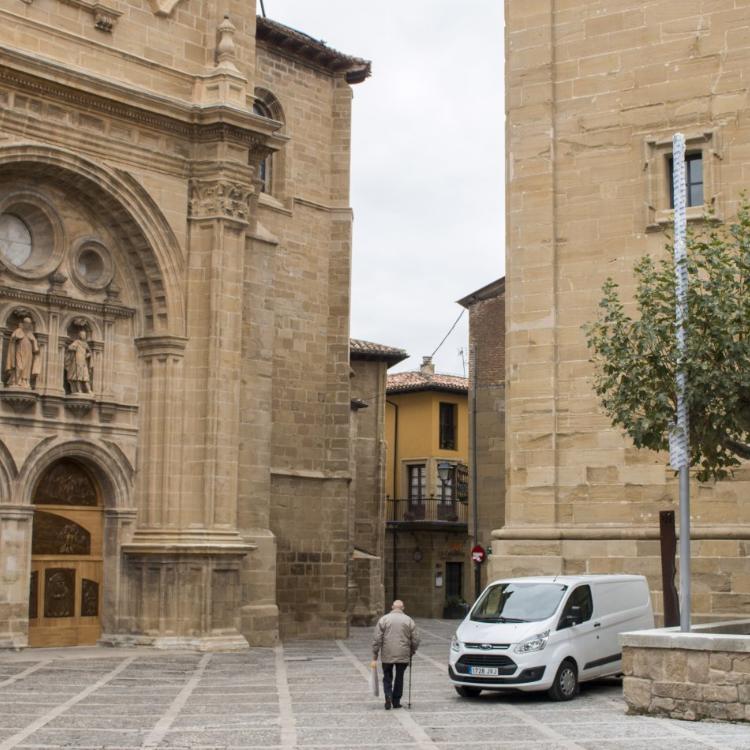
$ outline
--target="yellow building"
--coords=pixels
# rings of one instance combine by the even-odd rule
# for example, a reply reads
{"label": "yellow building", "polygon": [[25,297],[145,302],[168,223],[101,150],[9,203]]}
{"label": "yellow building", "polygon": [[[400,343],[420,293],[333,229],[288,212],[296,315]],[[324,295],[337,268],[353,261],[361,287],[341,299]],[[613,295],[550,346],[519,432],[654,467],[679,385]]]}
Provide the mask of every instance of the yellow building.
{"label": "yellow building", "polygon": [[436,374],[430,358],[425,358],[419,371],[388,375],[386,410],[386,492],[387,496],[386,595],[388,599],[403,598],[411,615],[441,617],[471,595],[468,587],[470,554],[468,488],[468,379],[457,376]]}

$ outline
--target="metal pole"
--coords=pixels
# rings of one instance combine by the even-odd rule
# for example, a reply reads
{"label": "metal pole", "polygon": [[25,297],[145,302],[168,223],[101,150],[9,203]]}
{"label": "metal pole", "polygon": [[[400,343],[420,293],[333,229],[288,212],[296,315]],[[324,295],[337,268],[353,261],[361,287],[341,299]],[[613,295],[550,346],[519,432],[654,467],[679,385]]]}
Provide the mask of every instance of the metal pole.
{"label": "metal pole", "polygon": [[[480,544],[479,537],[478,498],[478,490],[477,479],[478,475],[477,458],[478,453],[477,444],[477,389],[478,377],[477,346],[473,344],[470,355],[470,362],[472,385],[472,402],[471,406],[472,414],[472,438],[471,477],[474,545]],[[474,601],[478,599],[481,587],[481,564],[474,562]]]}
{"label": "metal pole", "polygon": [[679,494],[680,516],[679,542],[680,554],[680,624],[682,632],[689,632],[691,627],[690,518],[689,475],[690,457],[689,434],[689,418],[686,396],[687,379],[685,370],[686,342],[685,325],[688,313],[687,301],[688,283],[686,241],[686,190],[685,167],[685,139],[683,134],[677,132],[673,137],[674,248],[676,307],[676,335],[677,351],[676,396],[677,406],[676,423],[670,437],[670,464],[679,471]]}

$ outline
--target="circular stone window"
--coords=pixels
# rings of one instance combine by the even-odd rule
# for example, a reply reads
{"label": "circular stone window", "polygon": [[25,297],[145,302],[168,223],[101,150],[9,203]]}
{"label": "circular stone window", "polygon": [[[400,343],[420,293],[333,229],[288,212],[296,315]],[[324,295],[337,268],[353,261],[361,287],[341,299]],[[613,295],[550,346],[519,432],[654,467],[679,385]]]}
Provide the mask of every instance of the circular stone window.
{"label": "circular stone window", "polygon": [[89,289],[100,290],[106,287],[113,278],[113,266],[110,255],[104,245],[97,241],[90,238],[84,238],[76,243],[73,255],[72,264],[73,275],[78,283]]}
{"label": "circular stone window", "polygon": [[50,273],[59,262],[62,252],[62,227],[54,211],[40,195],[29,193],[15,193],[0,202],[0,261],[13,273],[26,278],[38,278]]}
{"label": "circular stone window", "polygon": [[32,251],[32,238],[29,229],[21,219],[11,214],[3,214],[0,218],[0,253],[5,260],[16,266],[22,266],[30,258]]}

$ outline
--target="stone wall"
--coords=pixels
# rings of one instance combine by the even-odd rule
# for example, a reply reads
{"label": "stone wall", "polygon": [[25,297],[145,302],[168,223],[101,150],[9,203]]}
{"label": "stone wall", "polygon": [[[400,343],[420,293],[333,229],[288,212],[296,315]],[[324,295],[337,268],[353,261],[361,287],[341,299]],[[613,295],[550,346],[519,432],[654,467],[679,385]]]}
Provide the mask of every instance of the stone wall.
{"label": "stone wall", "polygon": [[731,636],[705,636],[699,628],[686,635],[671,631],[649,631],[624,635],[623,652],[624,696],[630,713],[662,715],[685,720],[713,719],[750,722],[750,638]]}
{"label": "stone wall", "polygon": [[[27,643],[33,491],[41,472],[59,459],[76,458],[99,486],[104,528],[102,630],[107,642],[210,647],[273,645],[281,631],[293,635],[338,637],[346,633],[350,559],[350,407],[348,341],[351,211],[348,205],[351,85],[367,76],[369,63],[334,52],[318,41],[255,15],[255,3],[207,3],[196,0],[126,0],[117,4],[0,0],[0,109],[0,215],[32,204],[29,222],[42,214],[52,217],[34,247],[49,254],[27,269],[4,258],[0,270],[0,331],[5,349],[18,315],[30,316],[44,356],[36,384],[19,394],[4,376],[0,394],[0,573],[0,643],[17,647]],[[85,399],[65,389],[63,361],[73,327],[88,327],[94,360],[92,391]],[[106,279],[82,277],[77,252],[92,239],[98,244]],[[270,184],[260,182],[261,163],[271,168]],[[254,112],[256,99],[267,105],[267,117]]]}
{"label": "stone wall", "polygon": [[[441,618],[446,601],[446,562],[463,563],[464,577],[464,600],[474,592],[467,590],[467,570],[470,566],[470,555],[471,543],[466,533],[430,530],[401,529],[396,531],[396,548],[395,552],[396,566],[396,591],[394,595],[394,571],[393,528],[389,528],[386,534],[385,596],[388,603],[397,598],[404,600],[407,612],[412,616],[432,618]],[[437,574],[442,578],[442,585],[436,586]]]}
{"label": "stone wall", "polygon": [[360,359],[352,352],[351,397],[368,405],[353,411],[352,477],[353,531],[352,587],[349,605],[350,617],[353,624],[371,625],[385,610],[383,579],[384,574],[383,565],[385,524],[385,388],[388,363],[382,360]]}
{"label": "stone wall", "polygon": [[[476,481],[478,542],[486,549],[492,547],[492,530],[502,528],[505,524],[505,312],[505,279],[500,279],[459,301],[469,312],[469,342],[470,348],[469,399],[470,477],[475,476],[471,464],[475,461]],[[481,565],[481,584],[486,585],[488,578],[488,565]],[[475,453],[472,443],[475,433],[477,442]],[[473,520],[470,516],[469,527],[473,534]],[[475,586],[472,575],[471,590]],[[469,507],[473,514],[473,502]]]}
{"label": "stone wall", "polygon": [[[506,280],[507,287],[506,366],[507,459],[506,526],[494,532],[492,570],[495,574],[556,572],[647,573],[656,606],[660,608],[658,550],[655,543],[659,510],[676,509],[677,484],[664,456],[635,449],[602,413],[592,388],[592,368],[581,325],[597,316],[602,284],[608,275],[620,283],[630,313],[634,262],[645,253],[663,254],[669,222],[668,158],[672,133],[680,129],[687,137],[689,151],[703,154],[705,203],[723,220],[732,216],[747,182],[746,165],[750,145],[746,73],[750,60],[746,36],[750,21],[745,8],[730,0],[702,3],[665,0],[644,3],[633,0],[537,0],[521,3],[506,0],[507,205]],[[707,617],[745,613],[750,592],[750,506],[746,501],[750,470],[743,465],[726,483],[692,483],[695,614]],[[690,208],[689,223],[700,226],[703,207]]]}

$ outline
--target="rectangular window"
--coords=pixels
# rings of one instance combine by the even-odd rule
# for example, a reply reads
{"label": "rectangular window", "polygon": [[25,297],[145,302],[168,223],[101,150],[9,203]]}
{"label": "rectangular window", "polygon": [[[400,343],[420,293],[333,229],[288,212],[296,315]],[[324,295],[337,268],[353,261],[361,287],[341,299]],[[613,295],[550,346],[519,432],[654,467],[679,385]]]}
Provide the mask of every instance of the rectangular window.
{"label": "rectangular window", "polygon": [[[699,152],[686,155],[685,164],[687,207],[699,206],[704,204],[704,183],[702,157],[702,153]],[[674,170],[674,165],[672,156],[668,156],[668,163],[669,186],[670,196],[670,208],[674,208],[674,188],[673,184]]]}
{"label": "rectangular window", "polygon": [[440,430],[439,439],[439,448],[445,450],[457,450],[456,431],[456,414],[457,408],[456,404],[446,403],[441,402],[439,405],[440,412],[439,419],[439,426]]}
{"label": "rectangular window", "polygon": [[424,500],[426,493],[426,476],[424,464],[416,464],[407,466],[408,480],[408,498],[410,502],[420,501]]}

